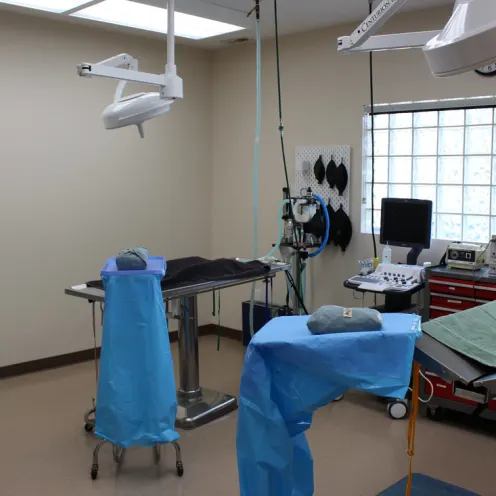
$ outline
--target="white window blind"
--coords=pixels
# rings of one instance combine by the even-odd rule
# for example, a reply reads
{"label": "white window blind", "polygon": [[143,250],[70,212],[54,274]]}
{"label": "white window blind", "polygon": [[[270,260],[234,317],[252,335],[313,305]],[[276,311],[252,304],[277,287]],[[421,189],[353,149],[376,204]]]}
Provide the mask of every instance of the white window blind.
{"label": "white window blind", "polygon": [[[446,105],[446,109],[442,109],[443,102],[432,102],[428,105],[409,103],[404,106],[408,111],[401,111],[401,104],[391,106],[396,112],[387,112],[389,106],[379,106],[377,110],[382,113],[374,115],[375,135],[375,168],[374,210],[372,214],[372,171],[371,118],[367,113],[364,117],[362,232],[371,232],[371,222],[373,214],[375,231],[379,233],[381,201],[386,197],[427,199],[433,201],[432,239],[436,239],[487,242],[492,234],[496,234],[496,113],[493,107],[481,106],[481,98],[462,101],[468,103],[465,108],[451,108],[453,104]],[[482,103],[496,105],[496,99],[486,99]]]}

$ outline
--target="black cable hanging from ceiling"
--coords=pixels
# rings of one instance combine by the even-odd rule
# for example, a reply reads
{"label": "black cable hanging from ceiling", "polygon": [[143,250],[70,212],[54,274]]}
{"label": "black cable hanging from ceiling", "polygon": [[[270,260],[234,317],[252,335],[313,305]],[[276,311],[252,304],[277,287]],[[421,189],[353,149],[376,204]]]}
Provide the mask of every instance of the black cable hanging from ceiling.
{"label": "black cable hanging from ceiling", "polygon": [[[284,128],[282,110],[281,78],[280,65],[279,39],[278,22],[278,4],[277,0],[274,0],[274,19],[275,33],[276,55],[277,88],[278,92],[279,127],[282,157],[285,177],[286,186],[288,193],[288,197],[291,198],[291,193],[288,174],[284,138]],[[289,214],[293,223],[293,238],[298,243],[300,239],[300,234],[296,228],[296,225],[291,200],[288,205]]]}
{"label": "black cable hanging from ceiling", "polygon": [[[377,258],[377,246],[375,233],[374,212],[374,208],[375,204],[374,199],[375,173],[375,134],[374,111],[374,95],[373,72],[373,54],[372,50],[369,54],[369,74],[370,96],[370,107],[371,129],[371,144],[372,148],[371,159],[371,164],[372,168],[371,173],[371,206],[372,210],[371,215],[371,223],[374,258]],[[373,0],[369,0],[369,16],[372,12],[373,8]]]}

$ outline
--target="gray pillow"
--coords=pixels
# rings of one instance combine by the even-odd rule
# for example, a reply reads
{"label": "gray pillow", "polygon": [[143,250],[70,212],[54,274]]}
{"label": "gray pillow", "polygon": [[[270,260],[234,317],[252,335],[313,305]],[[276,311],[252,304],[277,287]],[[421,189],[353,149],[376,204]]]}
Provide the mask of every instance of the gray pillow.
{"label": "gray pillow", "polygon": [[116,263],[118,270],[145,270],[147,267],[149,254],[147,249],[143,247],[139,246],[131,249],[127,249],[121,250],[119,254],[116,258]]}
{"label": "gray pillow", "polygon": [[314,334],[342,333],[347,332],[370,331],[376,331],[382,329],[383,321],[381,314],[376,310],[365,308],[346,308],[328,305],[330,306],[323,306],[313,313],[307,323],[308,329]]}

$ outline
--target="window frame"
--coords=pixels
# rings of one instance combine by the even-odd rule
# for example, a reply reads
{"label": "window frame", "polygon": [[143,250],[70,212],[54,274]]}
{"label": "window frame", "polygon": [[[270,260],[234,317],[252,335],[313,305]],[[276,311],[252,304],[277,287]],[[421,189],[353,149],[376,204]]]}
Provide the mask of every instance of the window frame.
{"label": "window frame", "polygon": [[[374,116],[389,114],[389,120],[387,130],[391,136],[391,131],[402,128],[391,128],[391,115],[402,113],[413,113],[433,111],[439,112],[449,110],[464,110],[464,124],[455,127],[464,127],[464,140],[462,154],[457,156],[463,160],[462,178],[460,183],[455,184],[461,188],[461,213],[453,213],[461,218],[462,228],[461,226],[462,238],[464,221],[471,216],[489,218],[489,236],[493,230],[493,221],[496,226],[496,213],[492,212],[493,196],[493,191],[496,187],[496,177],[493,173],[496,169],[496,96],[481,97],[394,103],[390,104],[378,104],[374,106]],[[464,197],[467,186],[478,186],[465,181],[465,162],[468,157],[476,157],[478,156],[490,157],[490,172],[491,176],[489,184],[479,185],[489,188],[489,214],[470,214],[464,213]],[[467,128],[478,125],[467,125],[466,110],[493,108],[493,118],[491,124],[480,124],[480,126],[491,126],[491,153],[478,155],[466,154]],[[367,180],[369,156],[369,131],[370,105],[365,105],[362,121],[362,197],[360,230],[362,234],[371,234],[370,218],[368,218],[368,211],[374,216],[374,211],[368,205],[368,186],[372,182]],[[427,185],[435,187],[436,207],[433,213],[433,224],[436,224],[433,239],[445,239],[438,236],[437,215],[449,215],[449,212],[439,212],[439,206],[440,186],[449,186],[450,184],[439,183],[439,159],[445,156],[439,154],[439,144],[440,130],[445,126],[441,126],[438,113],[437,126],[416,127],[413,114],[411,127],[412,135],[412,151],[410,155],[406,155],[402,157],[410,157],[412,162],[410,179],[408,184],[411,197],[414,198],[414,187],[419,184],[414,181],[414,159],[419,156],[414,154],[414,135],[416,129],[437,129],[437,147],[436,154],[431,156],[436,160],[435,182]],[[391,148],[388,140],[388,153],[386,157],[388,164],[387,193],[389,197],[391,185],[400,184],[391,181],[390,169],[391,159],[396,157],[391,155]],[[377,212],[374,226],[376,235],[380,232],[380,215],[377,220]],[[375,180],[375,184],[384,184],[384,182]],[[376,211],[380,210],[380,206],[374,205]]]}

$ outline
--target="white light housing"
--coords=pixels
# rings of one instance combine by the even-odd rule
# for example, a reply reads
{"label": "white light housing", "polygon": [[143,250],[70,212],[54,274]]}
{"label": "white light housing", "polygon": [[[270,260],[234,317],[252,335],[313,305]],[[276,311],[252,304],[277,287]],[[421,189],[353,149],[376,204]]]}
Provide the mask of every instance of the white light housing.
{"label": "white light housing", "polygon": [[[166,34],[167,30],[167,13],[166,9],[126,0],[107,0],[75,12],[71,16],[124,26]],[[175,35],[197,40],[245,29],[241,27],[192,15],[175,12]]]}
{"label": "white light housing", "polygon": [[168,112],[174,100],[161,99],[159,92],[150,92],[146,93],[139,93],[127,96],[120,99],[107,107],[102,114],[103,123],[106,129],[115,129],[133,125],[137,126],[141,137],[144,137],[142,125],[145,121],[159,116]]}
{"label": "white light housing", "polygon": [[86,4],[90,2],[90,0],[0,0],[0,3],[8,4],[28,8],[57,13],[61,13]]}
{"label": "white light housing", "polygon": [[457,75],[470,70],[479,68],[496,60],[496,0],[457,0],[451,19],[439,35],[435,37],[424,46],[423,50],[431,72],[438,77]]}

